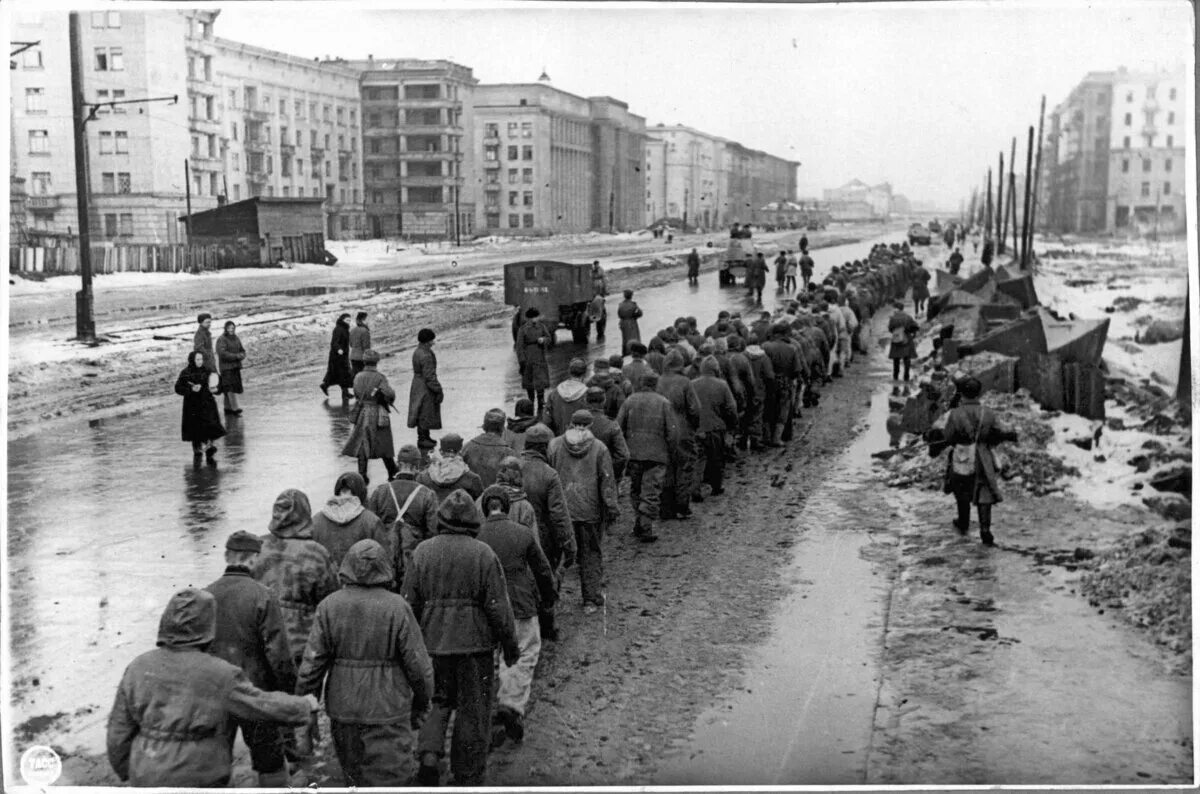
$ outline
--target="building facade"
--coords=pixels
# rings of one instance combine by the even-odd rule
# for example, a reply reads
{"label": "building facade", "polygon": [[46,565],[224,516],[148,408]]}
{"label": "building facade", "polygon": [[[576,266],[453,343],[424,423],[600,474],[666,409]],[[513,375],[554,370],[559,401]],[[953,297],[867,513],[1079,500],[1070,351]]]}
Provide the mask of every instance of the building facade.
{"label": "building facade", "polygon": [[365,174],[363,184],[366,197],[367,232],[370,237],[404,237],[415,240],[469,238],[475,234],[476,168],[474,153],[467,140],[473,125],[472,95],[477,82],[470,68],[445,60],[377,59],[370,55],[366,61],[336,61],[360,76]]}
{"label": "building facade", "polygon": [[884,182],[871,187],[857,178],[837,188],[824,190],[824,200],[829,203],[834,219],[859,221],[885,219],[893,212],[893,193],[891,183]]}
{"label": "building facade", "polygon": [[[364,209],[358,72],[339,64],[318,62],[223,39],[216,39],[216,84],[221,115],[217,166],[223,168],[229,188],[227,200],[234,202],[254,197],[277,198],[325,198],[325,234],[328,239],[354,239],[368,234]],[[201,156],[214,154],[211,136],[192,140],[194,157],[197,145]],[[224,195],[224,183],[213,182],[207,186]]]}
{"label": "building facade", "polygon": [[1045,227],[1061,233],[1144,232],[1152,228],[1173,231],[1182,230],[1185,218],[1182,171],[1185,155],[1186,82],[1182,70],[1138,74],[1121,68],[1114,72],[1090,72],[1050,114],[1044,155],[1045,205]]}
{"label": "building facade", "polygon": [[544,234],[585,231],[594,229],[624,231],[642,227],[644,218],[641,170],[645,144],[645,119],[629,112],[627,104],[609,97],[584,98],[542,83],[481,85],[475,88],[473,142],[478,169],[475,182],[480,198],[476,205],[476,221],[480,231],[495,234]]}

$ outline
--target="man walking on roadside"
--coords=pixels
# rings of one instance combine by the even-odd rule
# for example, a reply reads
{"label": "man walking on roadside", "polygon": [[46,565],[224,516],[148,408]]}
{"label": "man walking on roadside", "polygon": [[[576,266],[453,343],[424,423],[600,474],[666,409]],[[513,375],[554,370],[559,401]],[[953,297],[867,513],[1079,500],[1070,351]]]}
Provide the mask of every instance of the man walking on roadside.
{"label": "man walking on roadside", "polygon": [[697,455],[695,433],[700,424],[700,404],[689,379],[683,373],[685,363],[683,355],[678,349],[672,349],[664,361],[664,373],[659,379],[657,391],[668,400],[673,411],[678,434],[672,447],[664,484],[666,498],[661,517],[667,519],[687,519],[691,517],[690,503],[698,485],[696,474]]}
{"label": "man walking on roadside", "polygon": [[349,356],[353,374],[356,375],[364,369],[364,353],[372,348],[370,330],[366,322],[368,313],[359,311],[356,316],[356,323],[349,333]]}
{"label": "man walking on roadside", "polygon": [[698,279],[701,261],[696,248],[693,248],[687,258],[687,272],[689,284],[698,284]]}
{"label": "man walking on roadside", "polygon": [[[525,447],[521,454],[522,485],[535,512],[540,543],[557,578],[560,563],[566,569],[575,563],[577,551],[573,527],[561,478],[549,462],[548,448],[554,434],[544,425],[537,423],[526,432]],[[553,642],[559,638],[552,605],[543,608],[539,615],[541,636]]]}
{"label": "man walking on roadside", "polygon": [[421,458],[420,451],[413,445],[401,446],[396,457],[396,475],[390,482],[380,485],[372,492],[367,507],[377,515],[388,531],[392,547],[395,587],[398,591],[416,546],[436,534],[436,513],[439,502],[437,495],[432,489],[416,481]]}

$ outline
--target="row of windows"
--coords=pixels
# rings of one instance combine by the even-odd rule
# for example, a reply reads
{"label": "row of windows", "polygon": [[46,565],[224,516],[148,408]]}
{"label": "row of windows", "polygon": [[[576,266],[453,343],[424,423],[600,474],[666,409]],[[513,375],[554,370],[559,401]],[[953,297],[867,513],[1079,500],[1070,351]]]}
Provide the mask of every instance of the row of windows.
{"label": "row of windows", "polygon": [[[1151,182],[1146,181],[1141,183],[1140,195],[1143,197],[1149,197],[1151,194]],[[1171,182],[1163,182],[1162,187],[1161,194],[1165,196],[1171,194]]]}
{"label": "row of windows", "polygon": [[[1156,98],[1157,85],[1148,85],[1146,88],[1146,99],[1152,99]],[[1177,89],[1173,87],[1169,89],[1168,98],[1171,102],[1177,99]],[[1130,103],[1134,101],[1134,91],[1128,91],[1126,95],[1126,102]]]}
{"label": "row of windows", "polygon": [[[521,206],[528,207],[534,207],[534,195],[533,191],[509,191],[508,196],[508,206],[513,207]],[[486,206],[491,207],[499,207],[499,200],[498,193],[487,193],[486,200]]]}
{"label": "row of windows", "polygon": [[127,237],[133,237],[133,217],[132,213],[120,213],[118,214],[106,214],[103,216],[104,220],[104,233],[106,238]]}
{"label": "row of windows", "polygon": [[[1156,111],[1144,111],[1146,125],[1153,125]],[[1128,127],[1132,125],[1133,113],[1126,113],[1124,116],[1124,125]],[[1168,111],[1166,124],[1175,124],[1175,115],[1174,111]]]}
{"label": "row of windows", "polygon": [[[507,146],[507,160],[512,161],[518,160],[531,161],[534,159],[533,145],[525,145],[521,146],[513,145]],[[499,145],[484,146],[484,159],[487,161],[497,161],[499,158]]]}
{"label": "row of windows", "polygon": [[[508,228],[530,228],[534,227],[534,216],[531,212],[522,215],[514,214],[508,214]],[[501,228],[501,215],[498,213],[486,213],[485,218],[486,226],[490,228]]]}
{"label": "row of windows", "polygon": [[[1143,137],[1146,147],[1153,148],[1156,136],[1153,134],[1144,134]],[[1173,135],[1167,135],[1165,139],[1165,148],[1174,148],[1174,139]],[[1123,136],[1123,149],[1131,149],[1131,136]],[[1104,146],[1098,146],[1099,150],[1105,148]]]}
{"label": "row of windows", "polygon": [[[292,100],[292,110],[291,117],[297,120],[321,121],[346,126],[348,117],[349,126],[357,126],[357,110],[327,103],[319,103],[315,101]],[[241,95],[243,100],[242,106],[245,110],[272,112],[273,108],[277,107],[278,116],[284,118],[289,117],[287,98],[279,98],[277,105],[273,105],[273,96],[264,93],[260,106],[257,87],[247,86],[242,89]],[[228,109],[233,110],[239,109],[239,90],[229,89]]]}
{"label": "row of windows", "polygon": [[131,174],[128,172],[103,172],[101,182],[101,192],[105,194],[127,194],[131,192]]}
{"label": "row of windows", "polygon": [[[1143,157],[1142,162],[1142,172],[1151,172],[1152,168],[1152,160]],[[1163,170],[1170,173],[1173,169],[1173,162],[1172,158],[1166,158],[1163,162]],[[1125,157],[1122,161],[1122,172],[1127,174],[1130,170],[1130,159]]]}
{"label": "row of windows", "polygon": [[[414,187],[407,188],[407,203],[416,203],[439,204],[446,203],[445,194],[441,187]],[[374,190],[371,193],[371,203],[378,204],[388,203],[388,196],[392,195],[390,191]],[[397,190],[394,194],[394,202],[401,204],[406,203],[403,191]]]}

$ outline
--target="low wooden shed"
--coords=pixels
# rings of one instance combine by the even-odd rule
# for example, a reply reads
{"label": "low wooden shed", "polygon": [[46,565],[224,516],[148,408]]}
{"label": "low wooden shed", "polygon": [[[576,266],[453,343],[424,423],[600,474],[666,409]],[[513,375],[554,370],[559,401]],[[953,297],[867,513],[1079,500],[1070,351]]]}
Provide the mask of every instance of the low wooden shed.
{"label": "low wooden shed", "polygon": [[271,266],[282,260],[289,262],[325,263],[323,198],[288,198],[259,196],[231,203],[180,218],[189,224],[190,244],[197,246],[216,246],[218,253],[218,268]]}

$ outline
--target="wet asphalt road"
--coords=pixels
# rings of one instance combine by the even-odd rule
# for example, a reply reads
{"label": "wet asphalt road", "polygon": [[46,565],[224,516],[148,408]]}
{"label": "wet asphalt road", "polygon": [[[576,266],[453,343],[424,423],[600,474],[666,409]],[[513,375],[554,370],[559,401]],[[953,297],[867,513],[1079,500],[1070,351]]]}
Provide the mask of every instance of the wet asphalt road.
{"label": "wet asphalt road", "polygon": [[[205,586],[221,575],[224,538],[238,529],[265,534],[275,496],[287,487],[307,492],[315,512],[324,504],[338,475],[355,467],[353,459],[339,455],[350,428],[340,399],[325,400],[315,386],[322,371],[310,368],[262,382],[248,372],[243,417],[231,417],[215,466],[193,465],[190,446],[179,441],[179,405],[173,396],[157,409],[51,434],[36,434],[9,444],[9,642],[13,690],[13,724],[61,714],[62,747],[102,751],[104,725],[121,672],[134,656],[153,647],[160,613],[170,594],[184,586]],[[443,406],[443,429],[469,438],[478,433],[484,411],[495,406],[509,409],[521,392],[507,316],[484,327],[476,325],[443,335],[438,341],[439,375],[448,395]],[[680,282],[634,295],[646,313],[640,323],[644,339],[679,315],[695,315],[705,327],[722,308],[748,313],[753,307],[741,288],[718,289],[716,272],[703,274],[699,287]],[[552,383],[563,377],[570,358],[583,355],[588,361],[619,351],[615,312],[621,287],[618,276],[610,285],[610,331],[607,340],[577,347],[563,330],[551,355]],[[876,239],[813,252],[818,279],[834,264],[864,256]],[[383,361],[380,368],[396,390],[401,411],[407,407],[409,349]],[[401,414],[392,427],[397,447],[416,440]],[[383,481],[382,462],[371,462],[373,486]],[[774,309],[778,299],[767,289],[767,308]],[[878,239],[898,242],[900,233]]]}

